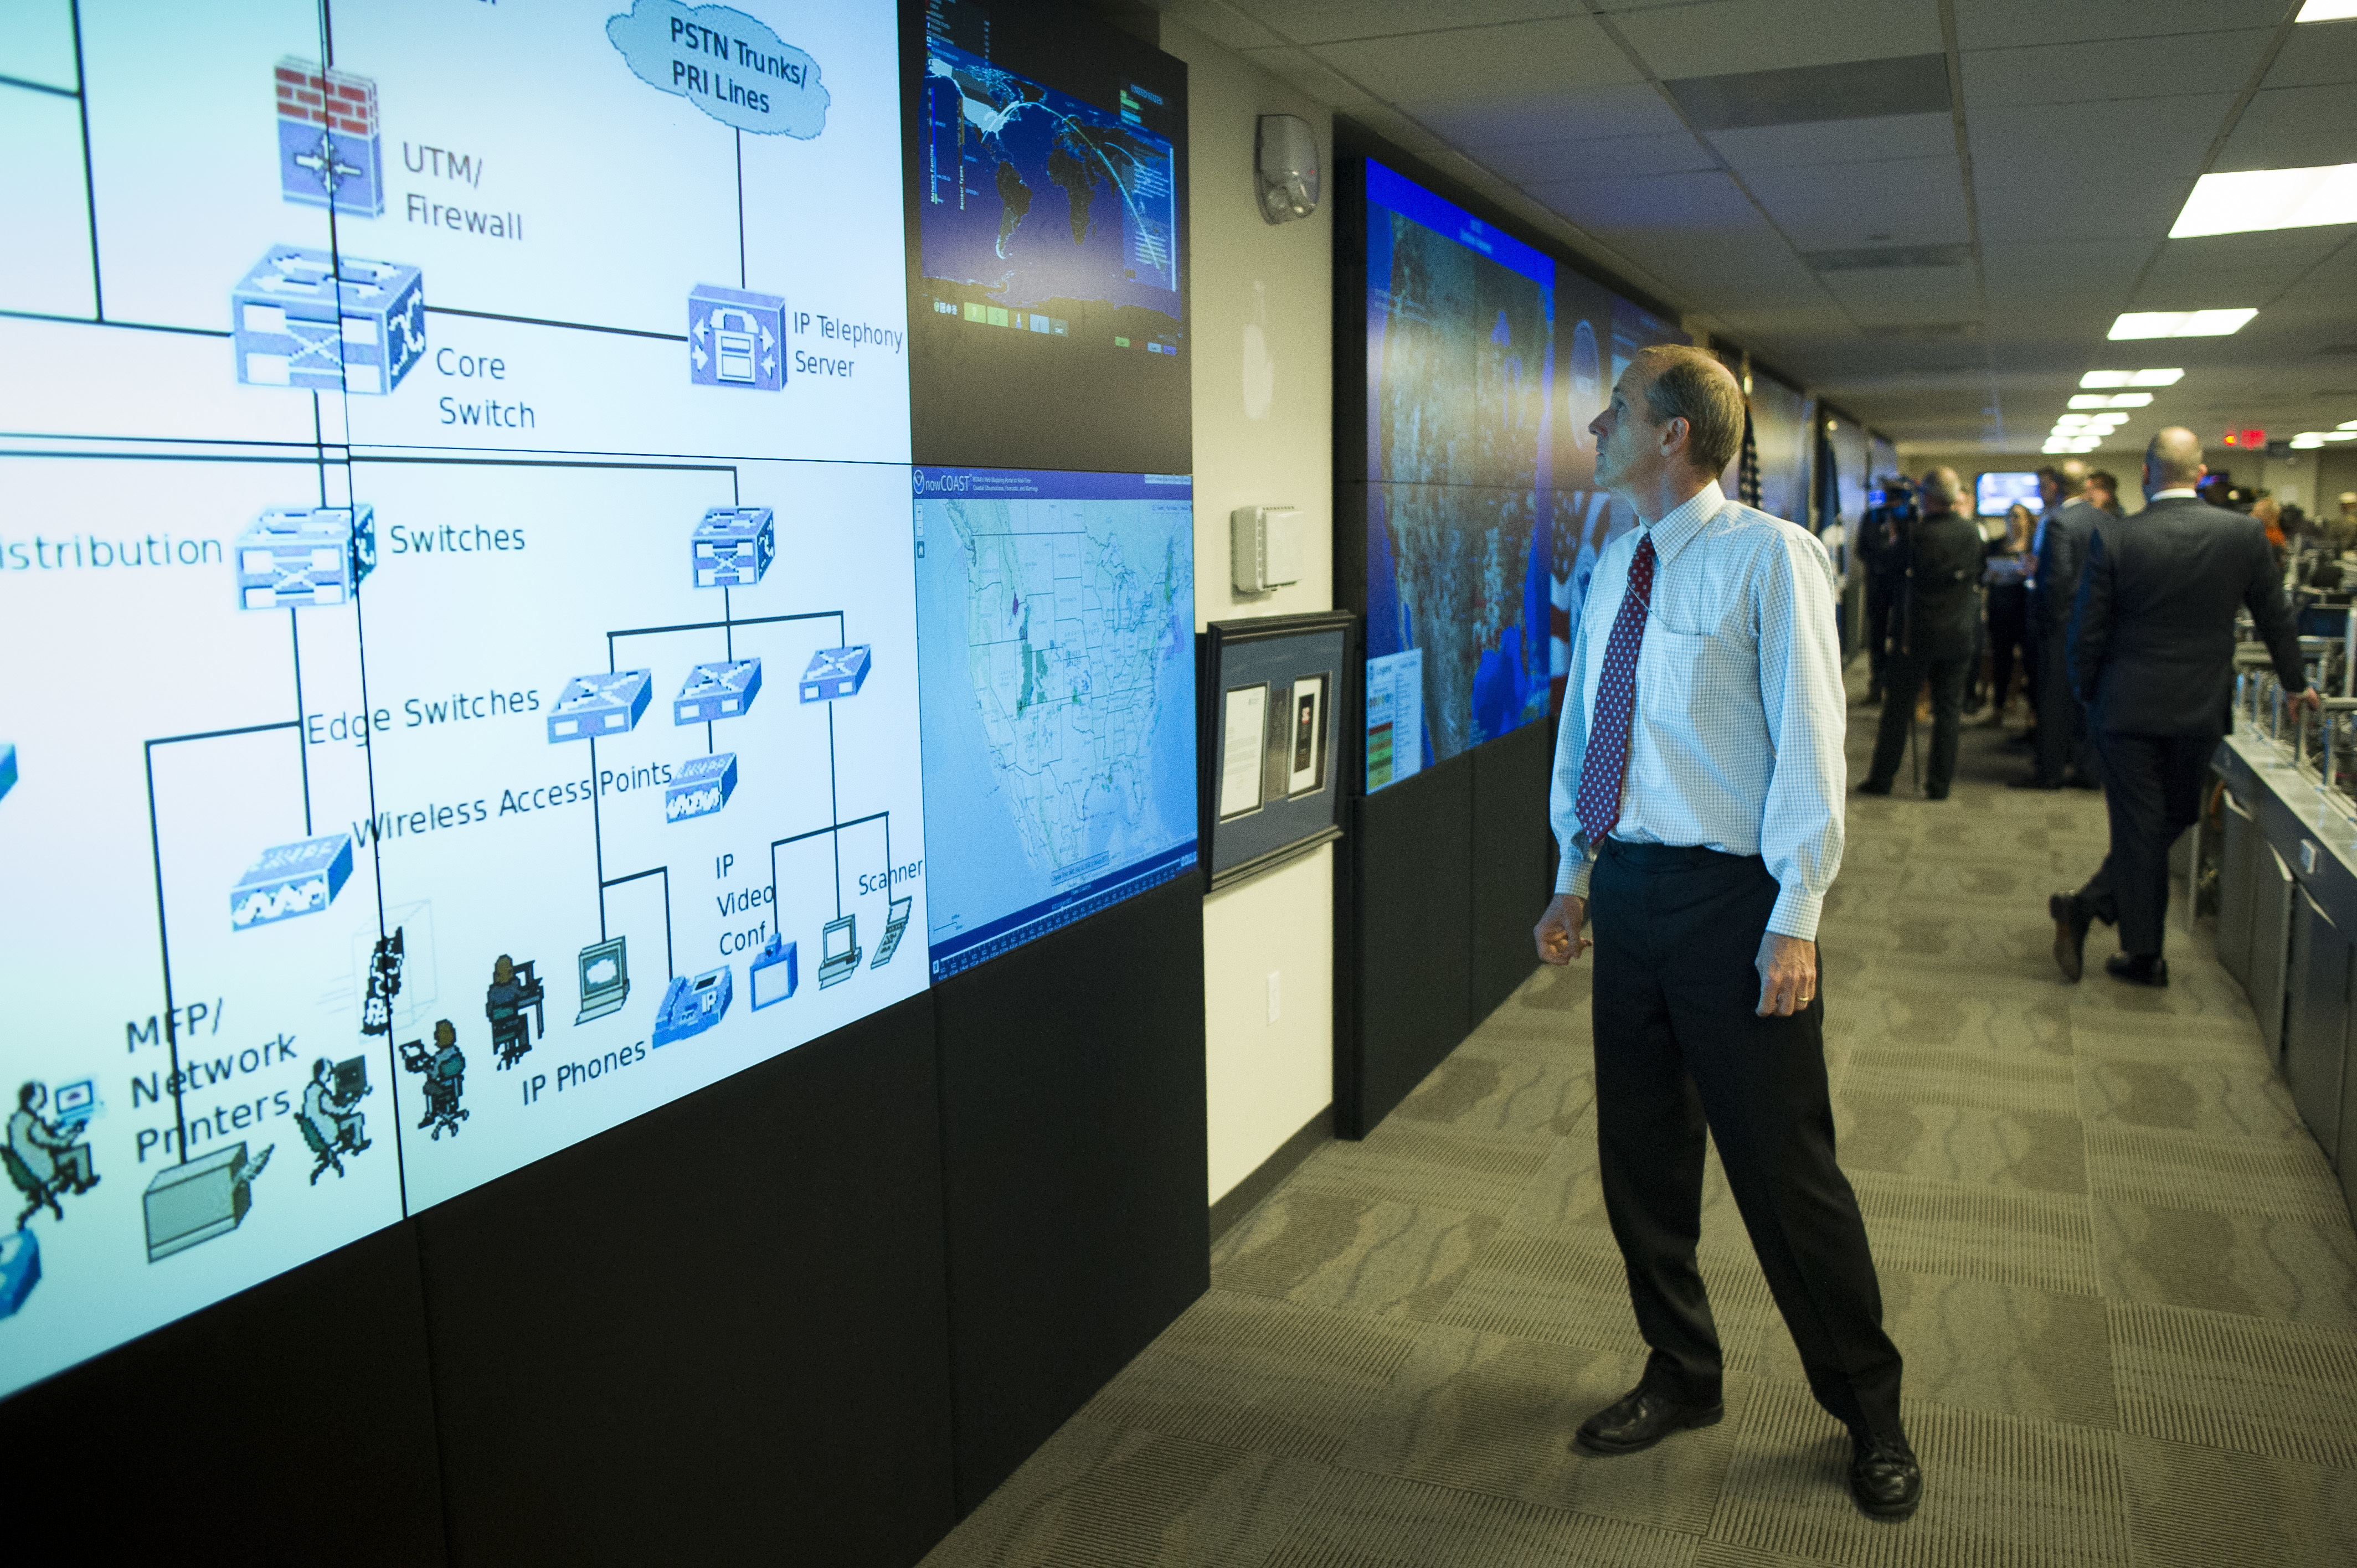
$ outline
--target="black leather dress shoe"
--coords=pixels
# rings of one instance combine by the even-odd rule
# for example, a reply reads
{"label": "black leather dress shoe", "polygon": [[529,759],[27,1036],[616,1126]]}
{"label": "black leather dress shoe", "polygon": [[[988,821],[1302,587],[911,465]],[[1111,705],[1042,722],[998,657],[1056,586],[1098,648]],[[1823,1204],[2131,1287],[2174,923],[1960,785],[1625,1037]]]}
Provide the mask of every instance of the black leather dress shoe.
{"label": "black leather dress shoe", "polygon": [[1724,1417],[1723,1402],[1704,1405],[1681,1403],[1640,1387],[1610,1406],[1590,1416],[1577,1430],[1577,1444],[1598,1455],[1622,1455],[1644,1450],[1680,1430],[1713,1426]]}
{"label": "black leather dress shoe", "polygon": [[1931,800],[1943,800],[1948,799],[1950,794],[1950,787],[1946,785],[1926,785],[1924,789],[1924,798]]}
{"label": "black leather dress shoe", "polygon": [[1911,1517],[1921,1503],[1924,1484],[1918,1460],[1903,1440],[1884,1438],[1863,1439],[1853,1436],[1854,1453],[1848,1481],[1858,1508],[1871,1518],[1897,1521]]}
{"label": "black leather dress shoe", "polygon": [[2119,951],[2106,960],[2105,971],[2115,977],[2129,983],[2159,988],[2169,985],[2168,967],[2164,958],[2157,954],[2134,955]]}
{"label": "black leather dress shoe", "polygon": [[1859,783],[1858,789],[1861,794],[1872,796],[1888,796],[1891,793],[1892,784],[1888,780],[1878,781],[1869,779]]}
{"label": "black leather dress shoe", "polygon": [[2093,918],[2093,910],[2074,894],[2058,892],[2049,897],[2049,914],[2055,923],[2054,958],[2065,978],[2074,983],[2081,980],[2083,970],[2083,946]]}
{"label": "black leather dress shoe", "polygon": [[2008,781],[2007,788],[2018,789],[2034,789],[2045,791],[2060,791],[2064,786],[2061,781],[2048,782],[2032,776],[2016,779]]}

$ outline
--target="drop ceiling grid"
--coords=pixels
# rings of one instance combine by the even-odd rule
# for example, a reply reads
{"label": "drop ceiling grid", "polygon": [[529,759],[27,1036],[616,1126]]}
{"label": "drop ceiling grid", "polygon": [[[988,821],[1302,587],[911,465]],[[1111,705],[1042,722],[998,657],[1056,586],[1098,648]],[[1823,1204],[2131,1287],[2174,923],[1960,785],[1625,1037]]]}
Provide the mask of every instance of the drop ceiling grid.
{"label": "drop ceiling grid", "polygon": [[[1942,53],[1941,0],[1152,0],[1182,18],[1202,15],[1269,70],[1591,250],[1641,285],[1706,310],[1706,318],[1874,421],[1927,423],[1944,406],[1947,443],[1978,439],[1994,374],[2018,435],[2065,403],[2078,368],[2117,356],[2103,334],[2120,310],[2209,306],[2208,292],[2266,292],[2280,330],[2192,346],[2178,358],[2226,370],[2325,336],[2357,340],[2347,295],[2357,258],[2337,230],[2322,243],[2198,249],[2165,238],[2206,158],[2284,167],[2284,154],[2357,142],[2357,26],[2291,28],[2291,0],[1951,0],[1979,226],[1970,231],[1949,112],[1695,133],[1654,82]],[[1927,268],[1906,279],[1812,273],[1799,252],[1975,241],[1986,263],[1985,306],[1965,267]],[[1986,326],[1961,339],[1930,331],[1983,317]],[[2247,95],[2231,137],[2219,133]]]}

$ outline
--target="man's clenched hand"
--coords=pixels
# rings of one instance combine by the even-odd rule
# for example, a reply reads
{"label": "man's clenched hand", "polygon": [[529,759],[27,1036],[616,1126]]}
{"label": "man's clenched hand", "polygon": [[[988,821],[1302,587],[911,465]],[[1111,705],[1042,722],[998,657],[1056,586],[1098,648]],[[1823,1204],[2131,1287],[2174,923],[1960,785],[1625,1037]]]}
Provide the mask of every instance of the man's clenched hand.
{"label": "man's clenched hand", "polygon": [[1533,932],[1540,961],[1553,966],[1565,966],[1594,944],[1583,932],[1587,904],[1584,898],[1569,894],[1555,894]]}

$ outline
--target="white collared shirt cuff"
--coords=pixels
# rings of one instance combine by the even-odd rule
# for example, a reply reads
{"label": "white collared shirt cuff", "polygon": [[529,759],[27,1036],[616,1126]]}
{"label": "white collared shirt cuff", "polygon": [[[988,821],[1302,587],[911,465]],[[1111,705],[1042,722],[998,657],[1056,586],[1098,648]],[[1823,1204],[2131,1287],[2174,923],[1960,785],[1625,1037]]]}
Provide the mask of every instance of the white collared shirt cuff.
{"label": "white collared shirt cuff", "polygon": [[1822,911],[1824,895],[1792,886],[1784,886],[1781,890],[1767,924],[1768,932],[1804,940],[1814,940]]}
{"label": "white collared shirt cuff", "polygon": [[1558,895],[1568,895],[1587,898],[1595,864],[1593,856],[1583,854],[1577,857],[1564,856],[1560,865],[1555,891]]}

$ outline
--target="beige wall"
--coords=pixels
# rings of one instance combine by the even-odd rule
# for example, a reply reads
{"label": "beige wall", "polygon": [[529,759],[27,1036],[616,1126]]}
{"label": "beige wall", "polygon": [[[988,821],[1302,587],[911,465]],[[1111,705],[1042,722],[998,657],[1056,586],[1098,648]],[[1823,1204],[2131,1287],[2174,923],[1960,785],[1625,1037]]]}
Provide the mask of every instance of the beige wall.
{"label": "beige wall", "polygon": [[[1254,176],[1255,123],[1262,113],[1297,113],[1317,128],[1321,150],[1331,150],[1329,113],[1184,24],[1160,20],[1159,47],[1189,63],[1197,622],[1331,608],[1331,227],[1327,205],[1309,220],[1272,227],[1260,218]],[[1222,1197],[1332,1101],[1332,853],[1326,849],[1211,896],[1205,905],[1209,1201]],[[1232,587],[1228,518],[1235,507],[1284,503],[1302,510],[1312,547],[1304,581],[1266,596],[1237,596]],[[1270,974],[1278,976],[1279,1016],[1270,1019]]]}

